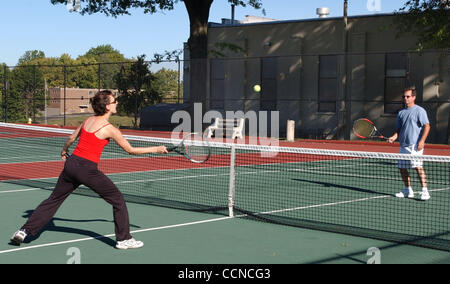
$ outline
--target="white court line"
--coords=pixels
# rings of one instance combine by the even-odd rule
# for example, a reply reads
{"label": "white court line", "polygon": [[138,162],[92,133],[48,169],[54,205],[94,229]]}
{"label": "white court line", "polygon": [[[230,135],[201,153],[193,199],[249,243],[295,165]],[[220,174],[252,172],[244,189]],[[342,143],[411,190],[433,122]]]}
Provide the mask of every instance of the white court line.
{"label": "white court line", "polygon": [[[207,177],[216,177],[220,176],[229,175],[228,173],[223,173],[225,174],[209,174],[186,176],[180,176],[165,178],[143,179],[139,180],[121,181],[117,181],[113,183],[115,184],[119,184],[136,183],[149,182],[162,181],[166,181],[184,179],[189,179]],[[54,189],[54,185],[53,187],[39,188],[34,188],[22,189],[14,190],[0,191],[0,195],[2,193],[8,193],[23,192],[30,191]],[[87,189],[88,187],[82,185],[78,188],[83,188]],[[56,186],[56,182],[55,180],[55,184]]]}
{"label": "white court line", "polygon": [[[352,203],[370,200],[383,198],[392,197],[392,195],[380,195],[378,196],[337,202],[332,203],[312,205],[306,206],[287,209],[277,210],[256,213],[253,215],[260,215],[271,214],[290,211],[307,209],[321,207],[331,206]],[[244,214],[240,215],[236,215],[235,217],[223,217],[199,221],[197,221],[172,225],[143,229],[129,232],[133,234],[138,233],[152,231],[175,228],[200,224],[222,221],[234,218],[240,218],[248,216],[248,214]],[[115,234],[110,234],[106,235],[102,235],[97,237],[93,237],[70,240],[58,242],[37,245],[24,247],[13,249],[8,250],[0,251],[0,254],[32,249],[59,245],[71,243],[81,242],[90,240],[106,238],[115,236]],[[443,189],[429,190],[434,192],[450,190],[450,188],[441,188]]]}
{"label": "white court line", "polygon": [[[112,181],[116,184],[121,185],[119,184],[138,183],[147,182],[164,181],[199,178],[210,177],[228,176],[230,173],[220,173],[216,174],[208,174],[192,175],[188,176],[184,175],[185,176],[177,176],[165,178],[139,179],[141,180],[118,181]],[[13,190],[4,191],[0,191],[0,193],[7,193],[24,192],[28,191],[45,190],[52,189],[55,187],[48,187],[44,188],[33,188]],[[258,173],[275,173],[280,171],[278,170],[274,171],[262,171],[242,172],[237,175],[242,175]],[[108,174],[108,176],[127,174],[128,173],[119,173],[117,174]],[[54,179],[58,177],[51,177],[49,178],[42,178],[45,179]],[[180,169],[178,171],[183,171],[187,169]],[[80,188],[88,188],[84,186],[80,186]],[[8,180],[2,182],[8,183]],[[55,183],[56,186],[56,180]],[[163,171],[165,170],[160,170]]]}
{"label": "white court line", "polygon": [[[4,254],[13,252],[26,250],[45,247],[53,246],[71,243],[81,242],[90,240],[106,238],[107,237],[112,237],[116,234],[109,234],[107,235],[103,235],[96,237],[92,237],[77,239],[58,242],[42,244],[38,245],[24,247],[13,249],[0,251],[0,254]],[[131,231],[132,234],[143,232],[161,230],[194,225],[208,223],[221,221],[230,219],[233,217],[221,217],[219,218],[211,219],[178,224],[159,227],[143,229],[139,230]]]}
{"label": "white court line", "polygon": [[[383,195],[381,195],[363,198],[351,200],[342,201],[312,205],[305,206],[292,208],[283,209],[268,211],[264,212],[252,213],[252,215],[263,215],[279,213],[287,212],[292,211],[309,209],[314,208],[325,207],[344,204],[353,203],[371,200],[385,198],[393,197],[393,195],[387,194]],[[429,190],[429,192],[437,192],[450,190],[450,186],[449,188],[445,188],[439,189]],[[238,215],[235,217],[245,217],[249,215],[245,214],[243,215]]]}
{"label": "white court line", "polygon": [[[255,215],[262,215],[269,214],[314,208],[331,206],[366,201],[368,200],[392,197],[392,195],[381,195],[371,197],[352,200],[342,201],[332,203],[311,205],[307,206],[291,208],[255,213]],[[115,236],[115,234],[101,236],[77,239],[59,242],[31,246],[1,251],[0,254],[32,249],[78,242]],[[215,222],[230,219],[234,217],[223,217],[212,219],[178,224],[132,231],[131,233],[136,233],[160,230],[206,223]],[[149,181],[147,182],[163,180],[203,177],[209,177],[227,175],[227,173],[223,174],[196,175],[188,176],[180,176],[176,177],[141,180],[128,181],[114,182],[118,184],[133,182],[142,182]],[[0,191],[0,193],[20,192],[37,190],[48,189],[52,188],[30,188],[20,190]],[[314,167],[309,169],[290,169],[287,171],[296,171],[315,172]],[[248,172],[237,173],[243,175],[256,173],[262,171],[252,171]],[[449,190],[450,188],[446,188],[442,189],[430,190],[430,192],[435,192]],[[266,170],[265,173],[275,173],[282,170]],[[248,215],[244,214],[245,215],[236,215],[237,218],[245,217]],[[354,165],[344,165],[343,168],[348,166],[352,167]]]}
{"label": "white court line", "polygon": [[53,187],[48,187],[46,188],[32,188],[26,189],[12,190],[4,191],[0,191],[0,195],[2,193],[8,193],[25,192],[30,191],[43,190],[47,190],[55,188]]}
{"label": "white court line", "polygon": [[[48,155],[44,156],[37,156],[39,157],[33,156],[19,156],[15,157],[9,156],[11,157],[6,157],[0,158],[0,160],[12,160],[13,162],[0,163],[5,165],[13,163],[22,163],[21,161],[17,161],[17,159],[21,159],[24,161],[28,161],[31,159],[37,159],[35,158],[43,159],[45,163],[46,162],[60,161],[61,160],[57,160],[55,156],[56,155]],[[55,159],[56,160],[50,160],[51,158]],[[41,162],[43,161],[39,161],[37,162]]]}
{"label": "white court line", "polygon": [[[120,184],[137,183],[148,182],[165,181],[185,179],[189,179],[211,177],[228,176],[230,173],[219,173],[215,174],[205,174],[185,176],[178,176],[163,178],[156,178],[135,180],[123,181],[114,181],[114,183],[120,185]],[[259,170],[255,171],[241,172],[235,175],[248,175],[260,173],[277,173],[283,170]],[[307,172],[319,174],[323,174],[336,175],[334,172],[317,171],[308,169],[289,169],[286,171]],[[55,187],[47,187],[45,188],[33,188],[16,190],[0,191],[0,193],[10,193],[31,191],[52,189]],[[375,176],[362,175],[346,174],[338,173],[337,175],[364,178],[379,178]],[[395,178],[384,177],[383,180],[390,180],[399,181]],[[108,176],[127,174],[128,173],[119,173],[117,174],[109,174]],[[43,178],[46,179],[54,179],[58,177],[52,177],[50,178]],[[86,188],[88,187],[82,186],[79,188]],[[179,172],[186,169],[180,169]],[[429,182],[430,183],[437,183],[435,182]],[[435,191],[441,191],[439,190],[434,190]],[[430,190],[431,193],[433,190]],[[6,183],[9,181],[5,181]],[[55,183],[56,186],[56,180]]]}

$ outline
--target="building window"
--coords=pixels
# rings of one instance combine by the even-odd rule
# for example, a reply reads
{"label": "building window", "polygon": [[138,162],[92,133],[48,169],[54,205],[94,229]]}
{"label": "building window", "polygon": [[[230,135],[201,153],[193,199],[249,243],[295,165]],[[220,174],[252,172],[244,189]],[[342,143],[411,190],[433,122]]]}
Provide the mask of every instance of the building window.
{"label": "building window", "polygon": [[336,103],[337,85],[338,81],[337,76],[338,59],[336,55],[328,55],[324,56],[319,56],[319,97],[318,112],[336,112]]}
{"label": "building window", "polygon": [[392,53],[386,54],[385,61],[385,80],[384,103],[384,113],[391,114],[395,114],[403,107],[402,98],[403,91],[406,86],[408,70],[407,69],[407,57],[405,53]]}
{"label": "building window", "polygon": [[260,95],[260,110],[267,111],[273,111],[277,110],[277,59],[270,57],[268,58],[263,58],[261,61],[261,85],[262,89]]}
{"label": "building window", "polygon": [[226,77],[225,68],[225,60],[216,59],[211,61],[211,82],[210,105],[211,110],[223,110],[225,106],[224,102],[225,92]]}

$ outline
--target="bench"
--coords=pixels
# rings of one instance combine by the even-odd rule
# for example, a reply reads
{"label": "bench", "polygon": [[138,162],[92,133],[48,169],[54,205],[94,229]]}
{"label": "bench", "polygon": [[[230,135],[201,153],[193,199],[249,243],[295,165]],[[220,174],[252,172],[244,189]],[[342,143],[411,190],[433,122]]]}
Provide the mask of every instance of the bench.
{"label": "bench", "polygon": [[232,140],[233,139],[243,139],[244,119],[245,118],[231,119],[215,118],[215,120],[213,124],[206,129],[206,134],[208,138],[212,138],[213,132],[216,137],[216,132],[219,132],[226,135],[230,133],[231,133]]}

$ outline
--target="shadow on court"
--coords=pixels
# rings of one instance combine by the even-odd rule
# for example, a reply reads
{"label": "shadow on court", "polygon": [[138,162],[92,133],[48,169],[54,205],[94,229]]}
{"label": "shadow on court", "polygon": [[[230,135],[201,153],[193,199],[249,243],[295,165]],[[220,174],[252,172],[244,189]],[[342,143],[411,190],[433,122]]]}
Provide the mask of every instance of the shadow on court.
{"label": "shadow on court", "polygon": [[[89,219],[83,220],[62,218],[54,217],[39,233],[33,236],[28,235],[26,239],[22,242],[27,244],[39,239],[42,233],[46,231],[59,232],[81,235],[86,237],[90,237],[100,241],[109,246],[114,247],[116,243],[116,241],[108,237],[106,237],[95,232],[88,230],[70,227],[60,226],[56,225],[54,221],[58,221],[78,223],[104,222],[109,223],[114,223],[114,221],[103,219]],[[28,219],[32,214],[35,210],[27,210],[22,217]],[[136,225],[130,224],[130,228],[142,228]],[[9,244],[15,246],[11,241]]]}
{"label": "shadow on court", "polygon": [[348,190],[357,192],[364,193],[379,195],[387,195],[395,197],[395,194],[372,190],[349,186],[340,184],[313,180],[309,179],[294,178],[293,181],[298,181],[304,183],[310,183],[324,187],[334,188],[338,188],[340,190]]}
{"label": "shadow on court", "polygon": [[[364,264],[369,263],[361,256],[366,256],[370,255],[367,249],[362,251],[357,251],[352,253],[346,254],[337,254],[328,258],[324,258],[322,259],[309,262],[305,262],[305,264],[316,264],[345,263],[349,262],[351,263]],[[402,249],[406,249],[409,245],[405,243],[392,243],[387,245],[377,247],[378,251],[385,253],[389,250],[394,250],[401,251]],[[450,257],[440,259],[436,258],[435,262],[439,264],[445,263],[448,264],[450,263]],[[428,238],[413,238],[409,240],[409,243],[419,242]],[[450,231],[448,231],[441,234],[437,234],[431,237],[435,238],[438,237],[449,235]],[[424,252],[430,256],[433,254],[433,250],[424,250]],[[404,260],[403,263],[407,263]]]}

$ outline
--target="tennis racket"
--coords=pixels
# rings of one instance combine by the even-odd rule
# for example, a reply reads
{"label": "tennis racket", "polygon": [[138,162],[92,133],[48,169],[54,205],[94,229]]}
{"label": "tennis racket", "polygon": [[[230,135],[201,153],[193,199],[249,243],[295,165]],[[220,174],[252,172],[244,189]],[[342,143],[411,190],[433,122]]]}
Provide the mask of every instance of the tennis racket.
{"label": "tennis racket", "polygon": [[203,163],[207,161],[210,157],[210,147],[207,138],[196,133],[192,133],[184,136],[182,140],[178,145],[167,147],[168,152],[175,152],[182,155],[192,162],[195,163]]}
{"label": "tennis racket", "polygon": [[356,120],[353,125],[353,131],[356,136],[363,139],[377,138],[384,139],[389,139],[385,137],[378,131],[373,122],[366,118],[362,118],[357,120]]}

